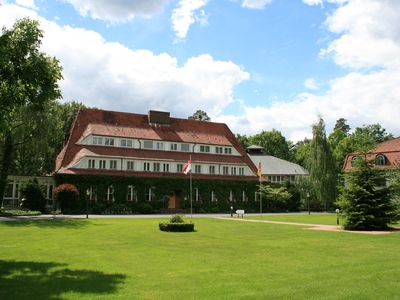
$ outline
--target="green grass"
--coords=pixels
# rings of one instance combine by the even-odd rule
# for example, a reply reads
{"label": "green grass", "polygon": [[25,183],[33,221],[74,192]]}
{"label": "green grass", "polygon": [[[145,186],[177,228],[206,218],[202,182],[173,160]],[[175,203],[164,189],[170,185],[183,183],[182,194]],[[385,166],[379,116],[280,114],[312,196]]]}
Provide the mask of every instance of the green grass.
{"label": "green grass", "polygon": [[197,233],[178,233],[162,232],[158,230],[159,219],[90,219],[86,220],[71,220],[0,222],[0,299],[231,299],[399,299],[400,257],[400,234],[373,236],[339,232],[308,231],[297,226],[241,222],[211,219],[195,219]]}
{"label": "green grass", "polygon": [[[300,214],[296,215],[280,215],[258,216],[246,216],[247,219],[266,220],[272,221],[287,222],[291,222],[311,224],[336,225],[336,214]],[[340,216],[339,220],[341,225],[343,220]]]}
{"label": "green grass", "polygon": [[[290,222],[310,224],[336,225],[337,219],[336,214],[298,214],[292,215],[286,214],[280,215],[256,216],[245,216],[246,219],[263,220],[273,221],[286,222]],[[343,216],[339,214],[339,225],[343,225],[345,220]],[[400,223],[395,223],[396,226],[400,225]]]}
{"label": "green grass", "polygon": [[21,210],[0,210],[0,216],[34,216],[41,215],[41,212],[39,211]]}

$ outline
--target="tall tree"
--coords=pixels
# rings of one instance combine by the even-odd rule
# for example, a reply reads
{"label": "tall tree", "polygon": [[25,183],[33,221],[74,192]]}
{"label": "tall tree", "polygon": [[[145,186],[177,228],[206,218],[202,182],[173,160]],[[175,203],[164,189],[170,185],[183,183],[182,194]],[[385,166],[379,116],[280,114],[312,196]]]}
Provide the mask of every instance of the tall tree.
{"label": "tall tree", "polygon": [[44,33],[40,30],[38,21],[26,19],[22,19],[17,21],[11,29],[3,28],[0,37],[0,132],[3,144],[1,159],[0,186],[0,196],[3,196],[13,151],[13,137],[15,129],[21,125],[14,122],[17,113],[21,107],[29,106],[36,110],[42,110],[47,103],[61,97],[61,93],[59,89],[58,82],[62,77],[61,72],[61,68],[57,59],[49,56],[39,50]]}
{"label": "tall tree", "polygon": [[307,160],[310,154],[311,148],[311,140],[306,138],[302,141],[297,142],[294,146],[293,149],[293,158],[294,162],[295,162],[306,168],[307,166]]}
{"label": "tall tree", "polygon": [[274,129],[271,131],[264,131],[249,138],[250,144],[255,144],[260,146],[264,148],[264,152],[269,155],[271,155],[283,159],[287,160],[291,160],[292,158],[291,156],[290,145],[286,139],[280,131]]}
{"label": "tall tree", "polygon": [[336,122],[334,127],[334,131],[339,130],[346,134],[349,133],[350,129],[351,129],[349,125],[347,124],[347,120],[343,118],[339,118]]}
{"label": "tall tree", "polygon": [[312,126],[313,136],[310,147],[310,155],[307,161],[308,170],[310,174],[310,181],[318,201],[323,204],[325,210],[329,210],[334,202],[336,197],[337,174],[335,165],[329,145],[326,138],[325,127],[324,121],[321,117],[318,122]]}
{"label": "tall tree", "polygon": [[188,119],[198,120],[201,121],[209,121],[211,120],[207,113],[205,111],[201,110],[197,110],[193,115],[188,117]]}
{"label": "tall tree", "polygon": [[331,148],[332,153],[335,160],[335,163],[338,173],[342,168],[344,157],[340,147],[338,150],[338,147],[342,141],[348,137],[349,136],[350,126],[346,124],[346,119],[342,118],[341,118],[337,120],[335,125],[334,130],[328,137],[328,141]]}
{"label": "tall tree", "polygon": [[58,102],[51,102],[45,106],[44,111],[36,111],[29,108],[31,107],[23,107],[17,117],[15,122],[25,121],[15,130],[14,137],[15,145],[13,162],[10,168],[10,172],[22,175],[45,175],[51,173],[54,169],[55,160],[63,145],[64,140],[67,135],[78,110],[84,107],[82,103],[72,102],[62,104]]}
{"label": "tall tree", "polygon": [[245,149],[250,146],[250,144],[249,137],[245,135],[236,134],[236,138],[242,146]]}

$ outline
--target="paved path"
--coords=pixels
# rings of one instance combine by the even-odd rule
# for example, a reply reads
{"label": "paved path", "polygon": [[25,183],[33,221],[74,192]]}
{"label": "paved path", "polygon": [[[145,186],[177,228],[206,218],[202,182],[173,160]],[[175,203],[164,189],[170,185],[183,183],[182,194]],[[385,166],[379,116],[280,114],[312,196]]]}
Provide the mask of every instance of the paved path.
{"label": "paved path", "polygon": [[345,230],[340,226],[334,225],[316,224],[312,224],[292,222],[271,221],[267,220],[256,220],[239,218],[215,217],[218,219],[238,221],[247,222],[269,223],[272,224],[291,225],[307,227],[303,229],[310,230],[335,231],[340,232],[346,232],[360,234],[378,235],[385,234],[389,234],[397,232],[400,232],[400,227],[393,227],[396,229],[392,231],[355,231]]}

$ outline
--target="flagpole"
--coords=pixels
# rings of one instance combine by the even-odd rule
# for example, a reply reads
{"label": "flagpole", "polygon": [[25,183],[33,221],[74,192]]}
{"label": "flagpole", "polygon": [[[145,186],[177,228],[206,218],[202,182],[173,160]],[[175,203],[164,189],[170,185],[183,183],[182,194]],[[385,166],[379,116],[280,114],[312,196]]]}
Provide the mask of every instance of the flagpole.
{"label": "flagpole", "polygon": [[261,175],[259,178],[259,185],[260,201],[260,216],[262,216],[262,196],[261,181]]}
{"label": "flagpole", "polygon": [[[189,174],[190,172],[189,176],[190,180],[190,221],[192,224],[192,169],[190,169]],[[190,154],[190,156],[190,163],[192,159],[191,156]]]}

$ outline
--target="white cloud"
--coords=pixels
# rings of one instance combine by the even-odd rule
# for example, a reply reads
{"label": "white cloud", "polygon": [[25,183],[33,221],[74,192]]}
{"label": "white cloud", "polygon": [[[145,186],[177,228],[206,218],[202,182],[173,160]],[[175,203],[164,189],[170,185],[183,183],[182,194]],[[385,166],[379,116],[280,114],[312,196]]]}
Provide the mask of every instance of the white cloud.
{"label": "white cloud", "polygon": [[83,16],[89,15],[94,19],[99,19],[114,22],[121,22],[130,20],[137,16],[150,16],[154,14],[162,12],[164,6],[172,0],[134,0],[136,1],[128,0],[87,0],[63,0],[70,3]]}
{"label": "white cloud", "polygon": [[304,85],[306,88],[310,89],[315,90],[319,89],[319,85],[318,84],[314,78],[309,78],[305,80]]}
{"label": "white cloud", "polygon": [[196,22],[199,22],[203,24],[207,23],[207,17],[204,10],[200,9],[207,4],[208,0],[180,0],[176,8],[173,10],[171,18],[172,26],[176,36],[179,39],[185,39],[189,30],[190,26]]}
{"label": "white cloud", "polygon": [[336,63],[343,66],[354,68],[374,67],[395,68],[400,68],[400,28],[399,24],[400,6],[400,1],[396,0],[353,0],[345,5],[340,7],[327,19],[326,23],[330,31],[342,35],[332,42],[327,49],[322,50],[321,54],[325,55],[328,54],[332,55]]}
{"label": "white cloud", "polygon": [[16,4],[20,5],[21,6],[29,8],[36,9],[35,2],[34,0],[16,0]]}
{"label": "white cloud", "polygon": [[[276,102],[271,105],[253,107],[243,104],[243,116],[222,115],[217,119],[228,122],[235,132],[246,134],[254,134],[262,130],[279,129],[290,139],[295,141],[311,135],[311,125],[320,114],[326,121],[328,130],[332,128],[336,120],[342,117],[347,119],[353,128],[364,124],[379,123],[394,135],[400,135],[400,128],[398,124],[398,113],[400,109],[400,28],[398,24],[398,15],[400,15],[400,1],[394,0],[351,0],[347,1],[335,0],[329,0],[340,5],[326,21],[329,30],[340,36],[329,45],[325,52],[333,57],[337,64],[353,69],[345,76],[331,80],[329,89],[325,94],[319,95],[308,93],[302,93],[287,102]],[[305,85],[309,88],[314,87],[313,80],[306,80]],[[303,0],[309,4],[323,4],[316,0]],[[369,67],[379,67],[372,71],[365,71]]]}
{"label": "white cloud", "polygon": [[242,3],[242,7],[253,9],[262,9],[266,7],[267,5],[271,4],[272,0],[243,0]]}
{"label": "white cloud", "polygon": [[63,67],[64,80],[60,82],[64,99],[81,101],[87,105],[107,109],[145,113],[149,109],[159,109],[171,111],[172,115],[186,117],[198,109],[202,109],[213,115],[218,113],[233,100],[233,88],[242,81],[249,78],[249,74],[237,65],[229,61],[217,61],[207,54],[190,58],[182,66],[178,66],[177,59],[165,53],[157,54],[147,50],[132,50],[119,43],[112,43],[105,41],[103,37],[94,31],[67,26],[61,27],[55,23],[38,17],[35,11],[11,5],[5,5],[0,11],[0,26],[11,26],[16,19],[28,15],[41,21],[41,26],[45,32],[42,46],[43,50],[59,59]]}

